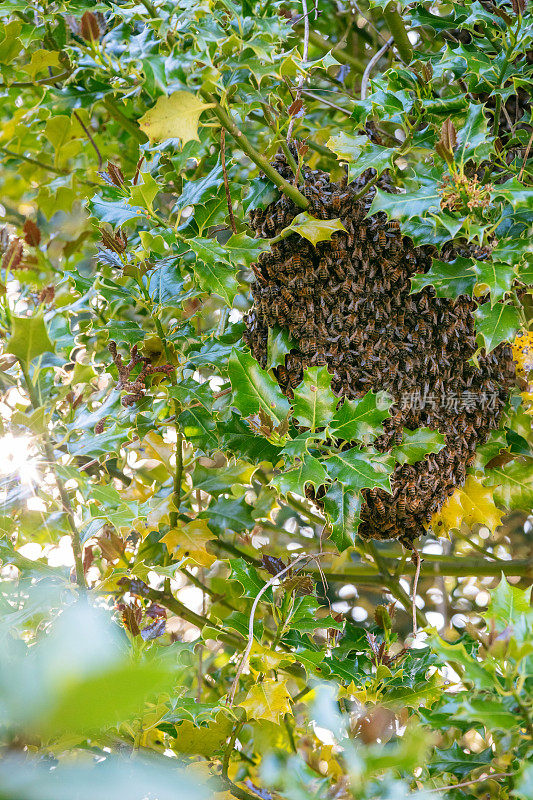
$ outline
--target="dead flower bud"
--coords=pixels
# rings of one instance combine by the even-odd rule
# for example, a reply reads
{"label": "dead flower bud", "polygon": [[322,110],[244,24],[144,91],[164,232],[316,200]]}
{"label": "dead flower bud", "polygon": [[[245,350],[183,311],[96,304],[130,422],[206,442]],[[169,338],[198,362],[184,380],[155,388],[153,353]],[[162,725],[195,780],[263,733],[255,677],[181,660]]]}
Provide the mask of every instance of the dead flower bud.
{"label": "dead flower bud", "polygon": [[82,38],[89,42],[93,42],[98,40],[101,38],[102,32],[97,15],[90,11],[86,11],[82,16],[79,27],[79,32]]}
{"label": "dead flower bud", "polygon": [[119,188],[123,187],[125,183],[124,177],[120,167],[109,161],[107,163],[107,171],[102,171],[98,173],[103,179],[107,183],[111,185],[115,186]]}
{"label": "dead flower bud", "polygon": [[53,285],[49,285],[44,287],[39,294],[39,302],[42,304],[50,304],[54,301],[55,295],[55,288]]}
{"label": "dead flower bud", "polygon": [[29,246],[36,247],[38,246],[41,240],[41,234],[39,229],[35,222],[30,219],[26,219],[23,227],[24,239]]}
{"label": "dead flower bud", "polygon": [[[141,356],[138,350],[138,346],[134,345],[130,352],[130,360],[128,364],[124,364],[122,357],[117,351],[117,346],[115,341],[109,341],[108,348],[118,372],[119,377],[117,388],[123,388],[127,393],[122,399],[122,405],[128,407],[143,399],[146,393],[145,378],[149,375],[157,373],[161,373],[168,376],[173,372],[174,366],[170,364],[165,364],[158,366],[153,366],[150,362],[149,358]],[[133,380],[130,380],[131,374],[138,364],[143,364],[141,370]]]}
{"label": "dead flower bud", "polygon": [[9,244],[3,255],[1,263],[1,268],[7,271],[15,271],[18,269],[23,269],[23,244],[21,240],[15,237]]}
{"label": "dead flower bud", "polygon": [[107,249],[117,253],[117,254],[121,254],[125,252],[127,244],[127,235],[119,228],[114,233],[110,233],[106,228],[100,228],[101,237],[103,246]]}

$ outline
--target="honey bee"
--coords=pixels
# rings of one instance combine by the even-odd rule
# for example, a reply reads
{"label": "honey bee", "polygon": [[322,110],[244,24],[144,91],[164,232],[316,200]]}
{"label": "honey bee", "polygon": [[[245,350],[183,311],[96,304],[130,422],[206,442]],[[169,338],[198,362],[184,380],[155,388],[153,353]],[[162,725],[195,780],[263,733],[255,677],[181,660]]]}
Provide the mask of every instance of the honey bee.
{"label": "honey bee", "polygon": [[291,265],[294,270],[297,271],[301,269],[301,258],[299,253],[293,253],[291,259]]}
{"label": "honey bee", "polygon": [[387,238],[385,230],[381,229],[378,232],[378,242],[381,248],[382,247],[386,247],[387,243]]}
{"label": "honey bee", "polygon": [[286,385],[288,384],[289,380],[289,374],[287,370],[284,366],[279,366],[277,370],[277,377],[281,384]]}
{"label": "honey bee", "polygon": [[326,262],[323,258],[320,262],[317,273],[319,279],[323,281],[327,280],[329,276],[329,270]]}
{"label": "honey bee", "polygon": [[384,504],[382,500],[378,497],[375,498],[374,504],[378,514],[381,517],[385,516],[386,512],[386,509]]}
{"label": "honey bee", "polygon": [[341,209],[342,204],[341,195],[337,193],[334,193],[331,197],[331,207],[334,213],[339,213]]}
{"label": "honey bee", "polygon": [[311,348],[311,343],[309,339],[306,338],[301,340],[300,344],[300,348],[302,352],[302,353],[307,354],[310,352]]}
{"label": "honey bee", "polygon": [[326,366],[327,362],[326,355],[324,352],[318,352],[316,356],[315,362],[317,366]]}
{"label": "honey bee", "polygon": [[304,286],[304,282],[302,277],[297,277],[294,282],[294,288],[296,292],[301,293],[303,292]]}
{"label": "honey bee", "polygon": [[294,322],[298,324],[302,324],[304,323],[306,319],[306,315],[304,309],[300,307],[297,307],[293,312],[293,318]]}
{"label": "honey bee", "polygon": [[290,384],[291,388],[295,389],[301,382],[301,377],[299,372],[297,371],[292,371],[290,374]]}
{"label": "honey bee", "polygon": [[291,310],[289,306],[285,300],[281,299],[278,305],[279,309],[279,313],[278,316],[283,316],[287,318],[291,315]]}

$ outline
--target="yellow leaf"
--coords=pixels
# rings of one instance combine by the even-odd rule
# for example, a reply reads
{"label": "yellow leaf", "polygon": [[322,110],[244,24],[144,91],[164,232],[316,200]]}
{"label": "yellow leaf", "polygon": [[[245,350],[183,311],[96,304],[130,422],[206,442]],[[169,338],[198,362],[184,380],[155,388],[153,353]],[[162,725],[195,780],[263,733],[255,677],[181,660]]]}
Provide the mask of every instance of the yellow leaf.
{"label": "yellow leaf", "polygon": [[517,335],[512,345],[513,354],[513,358],[517,366],[517,371],[523,374],[527,373],[533,369],[533,331],[520,331]]}
{"label": "yellow leaf", "polygon": [[154,493],[154,488],[141,482],[135,478],[130,484],[121,491],[121,497],[126,501],[132,501],[137,500],[141,502],[147,501]]}
{"label": "yellow leaf", "polygon": [[144,133],[149,137],[151,144],[171,138],[180,138],[182,145],[191,140],[199,141],[198,130],[199,117],[204,109],[209,108],[214,104],[207,104],[203,102],[195,95],[185,91],[177,91],[168,96],[160,96],[155,105],[139,119],[139,124]]}
{"label": "yellow leaf", "polygon": [[148,512],[146,518],[142,517],[135,518],[133,521],[133,528],[141,535],[143,539],[152,531],[158,531],[159,525],[163,522],[168,522],[170,513],[174,508],[172,501],[172,495],[157,502]]}
{"label": "yellow leaf", "polygon": [[340,219],[322,220],[317,219],[311,216],[307,212],[303,212],[294,218],[291,224],[284,230],[289,230],[297,233],[308,240],[315,246],[318,242],[331,240],[332,235],[337,231],[347,231]]}
{"label": "yellow leaf", "polygon": [[145,435],[140,446],[146,451],[147,456],[163,463],[170,473],[173,471],[170,461],[175,452],[175,447],[171,444],[164,442],[161,436],[153,431],[152,431]]}
{"label": "yellow leaf", "polygon": [[254,665],[258,667],[258,671],[263,672],[269,669],[277,669],[281,662],[286,662],[292,660],[292,654],[280,652],[278,652],[269,647],[265,647],[259,643],[254,639],[251,651],[250,652],[250,662],[253,667],[254,663],[254,659],[258,659],[259,664]]}
{"label": "yellow leaf", "polygon": [[493,531],[500,525],[503,514],[495,505],[493,497],[494,487],[485,487],[482,482],[473,476],[469,475],[463,488],[457,488],[452,496],[446,501],[441,510],[434,515],[431,524],[433,531],[439,535],[446,535],[449,530],[460,527],[463,521],[470,526],[477,523],[484,525]]}
{"label": "yellow leaf", "polygon": [[249,691],[244,701],[239,705],[246,710],[247,715],[250,720],[264,719],[274,723],[279,724],[280,718],[286,713],[291,711],[290,701],[291,699],[286,686],[287,681],[263,680],[260,684],[254,685]]}
{"label": "yellow leaf", "polygon": [[201,755],[207,758],[211,758],[218,751],[222,748],[233,727],[234,722],[222,711],[216,715],[215,719],[209,721],[205,724],[196,725],[188,719],[176,725],[176,737],[173,743],[173,748],[178,752],[194,755]]}
{"label": "yellow leaf", "polygon": [[56,69],[60,66],[58,53],[53,51],[39,50],[33,53],[30,63],[21,68],[33,78],[39,73],[46,70],[50,67]]}
{"label": "yellow leaf", "polygon": [[187,558],[193,561],[200,566],[210,567],[216,559],[215,556],[207,552],[205,548],[207,543],[217,537],[211,532],[205,519],[196,519],[184,524],[179,523],[178,527],[172,529],[161,539],[166,545],[170,554],[180,559]]}
{"label": "yellow leaf", "polygon": [[529,392],[525,392],[520,394],[521,395],[525,408],[525,413],[528,415],[533,415],[533,393]]}

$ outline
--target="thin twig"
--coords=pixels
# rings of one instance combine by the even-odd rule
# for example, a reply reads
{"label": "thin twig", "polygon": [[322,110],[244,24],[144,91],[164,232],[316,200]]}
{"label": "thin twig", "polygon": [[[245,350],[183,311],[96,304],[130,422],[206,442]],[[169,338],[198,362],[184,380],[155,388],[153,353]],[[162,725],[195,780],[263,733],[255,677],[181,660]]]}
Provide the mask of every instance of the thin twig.
{"label": "thin twig", "polygon": [[[308,58],[310,27],[309,22],[307,4],[307,0],[302,0],[302,6],[304,18],[304,32],[303,55],[303,62],[307,64]],[[295,102],[300,101],[305,77],[303,73],[299,76]],[[295,117],[291,116],[288,127],[287,136],[287,141],[291,141]]]}
{"label": "thin twig", "polygon": [[312,92],[307,90],[303,90],[302,93],[322,103],[323,104],[341,112],[347,116],[351,116],[352,112],[339,106],[324,98],[317,95]]}
{"label": "thin twig", "polygon": [[387,41],[384,36],[367,16],[365,16],[360,8],[357,3],[352,0],[351,4],[362,18],[383,42]]}
{"label": "thin twig", "polygon": [[426,789],[425,792],[430,793],[443,792],[464,787],[491,779],[510,777],[514,774],[512,773],[498,773],[494,774],[490,774],[486,775],[460,783],[432,789]]}
{"label": "thin twig", "polygon": [[529,154],[531,148],[533,143],[533,131],[532,131],[524,156],[522,167],[518,176],[518,180],[521,181],[525,170],[527,161]]}
{"label": "thin twig", "polygon": [[239,682],[240,677],[248,662],[254,639],[254,620],[256,611],[260,600],[264,593],[271,587],[285,574],[295,566],[299,562],[310,557],[302,555],[270,579],[261,589],[257,595],[252,605],[249,619],[248,634],[248,641],[237,670],[228,698],[227,703],[229,707],[233,706],[235,697]]}
{"label": "thin twig", "polygon": [[76,119],[86,134],[92,146],[95,151],[97,156],[99,169],[102,169],[103,165],[103,160],[101,154],[97,145],[90,131],[75,110],[74,110],[73,115]]}
{"label": "thin twig", "polygon": [[413,557],[416,563],[416,568],[412,586],[412,608],[413,630],[413,634],[416,638],[418,632],[417,623],[417,612],[416,599],[421,566],[421,560],[419,552],[413,544],[412,549]]}
{"label": "thin twig", "polygon": [[371,71],[385,53],[387,52],[394,42],[394,38],[390,37],[387,41],[376,53],[368,63],[362,77],[360,95],[361,100],[365,100]]}
{"label": "thin twig", "polygon": [[229,216],[231,227],[234,234],[236,234],[237,230],[233,211],[226,166],[225,153],[225,128],[221,126],[220,137],[220,142],[221,162],[223,174],[225,191]]}

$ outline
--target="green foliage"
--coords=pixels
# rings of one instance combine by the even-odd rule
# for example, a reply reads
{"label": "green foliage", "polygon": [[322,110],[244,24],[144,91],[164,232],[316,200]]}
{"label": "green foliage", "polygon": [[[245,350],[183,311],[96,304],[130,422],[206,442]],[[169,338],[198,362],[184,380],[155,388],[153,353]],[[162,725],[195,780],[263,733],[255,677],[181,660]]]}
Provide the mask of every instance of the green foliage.
{"label": "green foliage", "polygon": [[[267,3],[67,0],[53,4],[7,0],[0,9],[1,132],[0,137],[0,449],[0,634],[0,796],[14,800],[119,798],[273,798],[277,800],[493,797],[497,800],[533,799],[533,687],[530,537],[526,516],[533,506],[530,360],[526,346],[520,358],[520,384],[500,428],[479,450],[464,486],[439,513],[452,537],[444,543],[431,528],[418,545],[422,560],[416,600],[420,632],[413,646],[411,597],[415,567],[397,542],[366,542],[357,535],[366,491],[395,491],[394,468],[410,474],[411,465],[443,448],[443,432],[408,429],[383,452],[395,399],[378,390],[349,401],[334,394],[329,369],[311,365],[300,384],[283,393],[278,382],[294,344],[285,330],[268,329],[266,363],[259,365],[242,343],[258,256],[273,242],[252,237],[248,214],[286,193],[300,208],[282,235],[319,247],[344,228],[340,219],[318,220],[306,208],[301,166],[326,170],[339,184],[368,172],[368,211],[400,223],[402,234],[434,249],[431,269],[412,275],[412,289],[451,299],[466,293],[474,306],[480,356],[530,330],[533,276],[529,238],[532,216],[531,9],[523,3],[367,1],[354,6],[323,1],[303,17],[297,4]],[[286,184],[267,166],[289,133],[300,146]],[[310,24],[309,53],[302,50],[306,18]],[[372,57],[391,36],[393,41],[370,66]]]}

